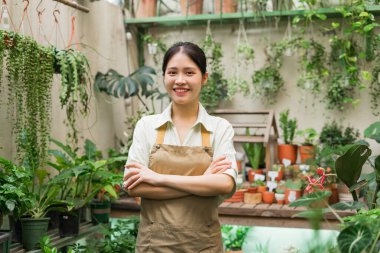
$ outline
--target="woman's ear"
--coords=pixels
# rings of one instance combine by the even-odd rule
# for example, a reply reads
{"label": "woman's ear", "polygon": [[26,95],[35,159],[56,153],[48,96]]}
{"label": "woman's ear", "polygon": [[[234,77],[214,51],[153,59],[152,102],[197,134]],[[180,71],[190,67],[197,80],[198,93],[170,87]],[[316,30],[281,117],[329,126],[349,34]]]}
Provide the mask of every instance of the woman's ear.
{"label": "woman's ear", "polygon": [[208,73],[207,71],[204,75],[203,73],[202,80],[202,86],[206,85],[208,78]]}

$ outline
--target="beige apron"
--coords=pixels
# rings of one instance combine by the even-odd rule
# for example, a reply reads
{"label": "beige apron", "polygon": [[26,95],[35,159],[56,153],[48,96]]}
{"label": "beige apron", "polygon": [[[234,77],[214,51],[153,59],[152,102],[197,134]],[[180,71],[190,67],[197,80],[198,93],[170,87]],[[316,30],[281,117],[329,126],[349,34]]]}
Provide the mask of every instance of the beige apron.
{"label": "beige apron", "polygon": [[[143,253],[150,252],[159,253],[196,253],[200,252],[205,253],[219,253],[223,252],[220,227],[217,210],[218,204],[218,197],[203,197],[192,195],[190,196],[167,200],[157,200],[142,198],[141,205],[141,218],[136,247],[136,253]],[[165,174],[191,176],[203,175],[203,174],[209,166],[212,160],[212,149],[210,145],[210,133],[201,125],[202,142],[202,146],[190,147],[163,144],[166,128],[166,124],[158,129],[156,144],[154,145],[149,158],[149,168],[158,173]]]}

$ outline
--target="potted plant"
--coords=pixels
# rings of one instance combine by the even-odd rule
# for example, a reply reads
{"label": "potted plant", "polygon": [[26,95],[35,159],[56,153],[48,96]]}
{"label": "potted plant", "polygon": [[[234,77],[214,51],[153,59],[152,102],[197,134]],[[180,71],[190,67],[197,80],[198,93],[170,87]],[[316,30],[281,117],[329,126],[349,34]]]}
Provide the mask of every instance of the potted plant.
{"label": "potted plant", "polygon": [[277,204],[282,204],[280,205],[284,204],[285,196],[285,190],[281,188],[276,188],[275,198],[277,202]]}
{"label": "potted plant", "polygon": [[261,180],[257,180],[252,184],[255,185],[257,187],[257,191],[258,193],[262,193],[266,191],[267,189],[265,182]]}
{"label": "potted plant", "polygon": [[238,2],[238,0],[214,0],[214,5],[215,13],[233,13],[237,12]]}
{"label": "potted plant", "polygon": [[243,253],[242,249],[245,242],[246,237],[251,227],[243,226],[223,225],[221,229],[222,231],[222,237],[224,246],[226,253],[233,253],[231,252],[239,253]]}
{"label": "potted plant", "polygon": [[301,189],[303,184],[301,180],[287,180],[285,183],[285,189],[286,187],[285,194],[285,204],[288,204],[292,202],[301,197],[302,193]]}
{"label": "potted plant", "polygon": [[297,135],[298,135],[304,138],[304,140],[299,148],[301,163],[308,163],[309,159],[314,160],[315,158],[316,153],[314,144],[315,142],[319,137],[315,129],[311,128],[307,128],[307,129],[297,131]]}
{"label": "potted plant", "polygon": [[278,68],[272,65],[267,65],[261,69],[256,71],[252,77],[253,90],[253,94],[261,98],[265,103],[272,104],[274,103],[277,95],[284,84],[284,82],[279,72]]}
{"label": "potted plant", "polygon": [[181,10],[182,15],[183,15],[187,16],[192,15],[202,14],[203,10],[203,0],[180,0]]}
{"label": "potted plant", "polygon": [[[66,212],[62,216],[76,224],[74,231],[69,231],[61,233],[62,236],[78,233],[79,225],[78,217],[80,213],[79,209],[83,208],[86,204],[93,200],[93,202],[100,202],[94,199],[97,195],[100,201],[100,196],[108,194],[116,199],[117,195],[114,185],[122,181],[122,175],[113,173],[108,170],[108,166],[120,161],[126,161],[128,157],[122,156],[113,157],[106,159],[102,159],[102,153],[96,147],[94,143],[87,139],[84,146],[85,154],[79,157],[76,150],[72,150],[70,146],[63,144],[55,139],[51,141],[60,147],[62,151],[58,150],[50,150],[49,152],[55,156],[56,161],[48,164],[59,171],[59,175],[54,178],[53,182],[61,186],[60,198],[67,201]],[[63,221],[59,223],[64,224],[68,222]],[[108,200],[107,205],[111,206]],[[91,207],[96,206],[91,203]]]}
{"label": "potted plant", "polygon": [[30,202],[28,200],[29,189],[27,188],[32,180],[32,176],[29,170],[22,166],[18,166],[12,162],[0,156],[0,213],[4,214],[9,216],[9,221],[10,227],[12,234],[12,239],[17,242],[21,242],[21,224],[19,220],[21,216],[29,207]]}
{"label": "potted plant", "polygon": [[275,197],[275,193],[270,191],[266,191],[262,193],[263,202],[267,204],[272,204],[274,201]]}
{"label": "potted plant", "polygon": [[284,144],[279,144],[278,147],[278,156],[280,163],[284,164],[283,159],[287,159],[290,160],[291,164],[295,164],[297,159],[297,145],[293,144],[294,137],[297,126],[297,121],[294,117],[294,119],[290,119],[289,116],[289,110],[285,110],[280,113],[280,120],[279,118],[280,126],[281,130],[282,128]]}
{"label": "potted plant", "polygon": [[137,0],[137,5],[136,18],[144,18],[157,16],[157,1],[155,0],[139,0],[138,2]]}

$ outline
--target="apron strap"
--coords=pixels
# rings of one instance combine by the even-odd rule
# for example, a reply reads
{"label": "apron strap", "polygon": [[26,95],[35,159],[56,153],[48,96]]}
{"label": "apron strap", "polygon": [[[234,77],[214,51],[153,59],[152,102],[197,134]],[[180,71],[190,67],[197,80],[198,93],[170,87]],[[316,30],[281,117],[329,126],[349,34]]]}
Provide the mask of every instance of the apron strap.
{"label": "apron strap", "polygon": [[[202,146],[207,147],[211,147],[210,142],[210,131],[209,133],[201,123],[201,132],[202,142]],[[157,133],[156,144],[163,144],[166,130],[167,128],[167,123],[165,123],[165,124],[158,128]]]}
{"label": "apron strap", "polygon": [[163,144],[166,130],[167,126],[167,123],[164,124],[160,127],[158,128],[157,133],[156,144]]}
{"label": "apron strap", "polygon": [[202,146],[207,147],[211,147],[210,142],[210,132],[206,130],[204,126],[203,125],[202,123],[201,125],[201,130],[202,142]]}

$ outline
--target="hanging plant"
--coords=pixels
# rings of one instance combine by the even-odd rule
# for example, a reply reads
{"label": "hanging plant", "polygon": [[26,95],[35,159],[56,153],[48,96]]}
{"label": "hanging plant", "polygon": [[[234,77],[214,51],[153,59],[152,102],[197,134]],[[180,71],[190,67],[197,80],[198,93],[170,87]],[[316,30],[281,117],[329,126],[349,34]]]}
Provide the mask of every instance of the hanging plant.
{"label": "hanging plant", "polygon": [[153,60],[156,66],[161,66],[158,64],[162,61],[157,57],[163,57],[163,56],[167,50],[167,45],[159,38],[155,38],[152,36],[148,34],[143,37],[144,44],[147,46],[148,50],[148,53],[153,56]]}
{"label": "hanging plant", "polygon": [[7,32],[2,31],[2,36],[13,43],[4,43],[7,51],[6,68],[8,75],[8,89],[9,113],[13,121],[13,132],[16,136],[17,158],[26,167],[32,170],[36,170],[44,165],[46,155],[50,130],[51,114],[51,90],[54,70],[53,65],[54,54],[53,49],[38,45],[31,37],[25,37],[15,33]]}
{"label": "hanging plant", "polygon": [[3,43],[5,39],[5,37],[4,32],[0,30],[0,64],[0,94],[2,93],[3,87],[3,77],[4,61],[6,49],[5,43]]}
{"label": "hanging plant", "polygon": [[249,66],[252,65],[255,57],[255,53],[254,49],[247,39],[247,37],[243,21],[240,21],[239,29],[237,39],[237,46],[235,51],[234,64],[234,76],[228,79],[228,97],[232,97],[237,93],[235,92],[240,92],[247,96],[249,95],[250,91],[248,82],[245,77]]}
{"label": "hanging plant", "polygon": [[252,75],[253,91],[254,95],[261,98],[265,102],[269,104],[273,104],[276,100],[277,95],[279,91],[284,85],[284,81],[281,76],[278,69],[272,65],[268,65],[259,70],[255,72],[253,76]]}
{"label": "hanging plant", "polygon": [[55,55],[56,62],[55,63],[55,71],[61,74],[61,78],[60,99],[61,107],[66,109],[67,120],[66,123],[70,130],[68,136],[74,143],[78,143],[78,131],[76,128],[76,118],[78,112],[85,117],[89,111],[89,96],[87,90],[90,81],[89,64],[85,55],[79,51],[71,49],[67,50],[56,50]]}
{"label": "hanging plant", "polygon": [[223,54],[222,50],[221,43],[215,42],[211,34],[212,33],[208,33],[203,43],[203,50],[205,51],[208,62],[207,62],[210,67],[207,83],[202,89],[201,93],[200,98],[201,103],[208,109],[212,109],[216,108],[221,101],[228,98],[228,83],[224,76],[224,70],[221,61]]}
{"label": "hanging plant", "polygon": [[348,104],[355,105],[360,101],[354,97],[356,97],[357,89],[362,87],[360,78],[359,77],[360,68],[358,64],[357,51],[355,42],[351,40],[339,38],[335,35],[331,41],[331,54],[330,58],[331,70],[331,78],[327,85],[326,95],[327,105],[328,109],[336,109],[342,112]]}
{"label": "hanging plant", "polygon": [[298,53],[300,54],[300,60],[299,58],[301,76],[297,83],[297,86],[304,90],[309,91],[316,97],[321,91],[321,87],[324,80],[328,75],[328,70],[325,66],[325,59],[326,55],[324,46],[313,40],[307,40],[300,38],[294,40],[294,47],[298,49]]}

